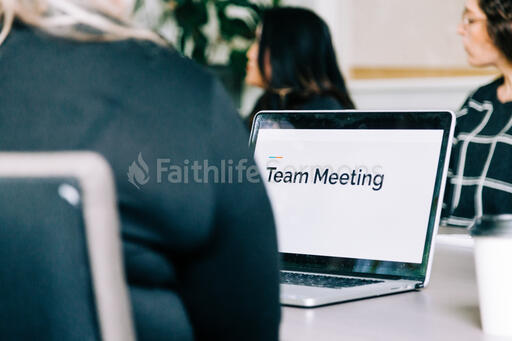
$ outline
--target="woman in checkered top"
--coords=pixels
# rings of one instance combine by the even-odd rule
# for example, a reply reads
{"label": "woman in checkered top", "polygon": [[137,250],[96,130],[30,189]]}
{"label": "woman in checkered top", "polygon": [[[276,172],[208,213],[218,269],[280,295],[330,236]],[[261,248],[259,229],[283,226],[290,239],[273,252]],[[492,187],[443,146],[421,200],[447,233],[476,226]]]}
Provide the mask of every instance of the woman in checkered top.
{"label": "woman in checkered top", "polygon": [[487,214],[512,214],[512,40],[512,0],[467,0],[461,22],[457,32],[462,36],[469,63],[476,67],[494,66],[502,73],[498,79],[474,91],[467,99],[458,113],[456,130],[444,207],[444,224],[464,227],[470,225],[475,218]]}

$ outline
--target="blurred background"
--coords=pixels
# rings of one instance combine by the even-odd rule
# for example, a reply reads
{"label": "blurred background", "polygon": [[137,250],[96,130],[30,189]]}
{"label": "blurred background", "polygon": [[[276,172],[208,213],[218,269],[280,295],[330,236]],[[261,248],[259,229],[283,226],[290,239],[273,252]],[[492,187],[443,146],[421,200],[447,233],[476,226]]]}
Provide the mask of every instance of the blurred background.
{"label": "blurred background", "polygon": [[266,7],[277,6],[298,6],[312,9],[327,22],[330,28],[338,58],[354,101],[358,109],[457,109],[471,90],[494,78],[497,74],[495,69],[476,69],[468,66],[460,38],[456,32],[466,0],[365,0],[181,0],[137,0],[136,17],[140,24],[155,28],[183,54],[205,65],[221,78],[238,106],[242,115],[248,114],[262,90],[244,85],[246,52],[253,40],[261,10]]}

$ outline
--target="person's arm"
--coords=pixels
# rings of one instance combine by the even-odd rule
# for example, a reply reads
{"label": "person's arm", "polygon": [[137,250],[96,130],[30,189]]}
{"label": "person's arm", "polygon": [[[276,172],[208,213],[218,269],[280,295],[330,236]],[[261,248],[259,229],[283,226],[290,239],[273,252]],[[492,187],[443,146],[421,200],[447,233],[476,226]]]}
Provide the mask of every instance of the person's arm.
{"label": "person's arm", "polygon": [[280,318],[278,264],[279,260],[274,223],[271,208],[263,185],[258,176],[254,177],[259,183],[248,182],[246,170],[241,171],[240,183],[238,171],[235,167],[239,164],[254,169],[254,162],[248,150],[248,134],[222,87],[216,82],[212,89],[211,136],[210,140],[211,158],[208,163],[219,165],[225,159],[225,165],[232,168],[232,184],[226,174],[226,183],[214,183],[214,202],[213,231],[208,245],[199,256],[188,263],[182,278],[184,300],[198,340],[277,340]]}

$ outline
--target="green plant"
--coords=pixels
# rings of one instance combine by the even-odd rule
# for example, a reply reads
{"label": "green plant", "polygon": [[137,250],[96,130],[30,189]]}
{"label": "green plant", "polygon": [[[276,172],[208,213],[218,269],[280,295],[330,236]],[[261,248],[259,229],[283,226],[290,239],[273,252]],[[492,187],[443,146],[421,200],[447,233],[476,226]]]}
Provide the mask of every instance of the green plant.
{"label": "green plant", "polygon": [[[204,65],[214,65],[219,69],[219,64],[224,66],[221,76],[224,80],[228,89],[236,98],[245,75],[246,53],[254,39],[254,35],[262,12],[265,8],[279,5],[281,0],[169,0],[157,0],[162,2],[162,9],[157,30],[170,23],[177,27],[177,37],[170,37],[175,43],[176,49],[185,55]],[[227,52],[221,62],[217,61],[219,48]],[[140,8],[146,0],[137,0],[136,8]],[[226,81],[226,68],[230,79]]]}

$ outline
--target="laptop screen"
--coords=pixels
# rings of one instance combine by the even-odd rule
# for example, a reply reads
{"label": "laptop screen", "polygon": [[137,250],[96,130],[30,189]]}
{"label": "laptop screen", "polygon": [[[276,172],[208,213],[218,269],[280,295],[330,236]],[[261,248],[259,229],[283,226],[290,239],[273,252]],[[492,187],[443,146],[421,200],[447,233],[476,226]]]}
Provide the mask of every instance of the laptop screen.
{"label": "laptop screen", "polygon": [[411,278],[421,277],[424,272],[430,248],[430,240],[439,200],[440,184],[451,117],[450,113],[380,113],[372,112],[304,113],[262,113],[255,119],[255,130],[252,137],[255,156],[273,208],[277,228],[279,248],[286,268],[304,271],[332,270],[337,273],[371,273]]}

